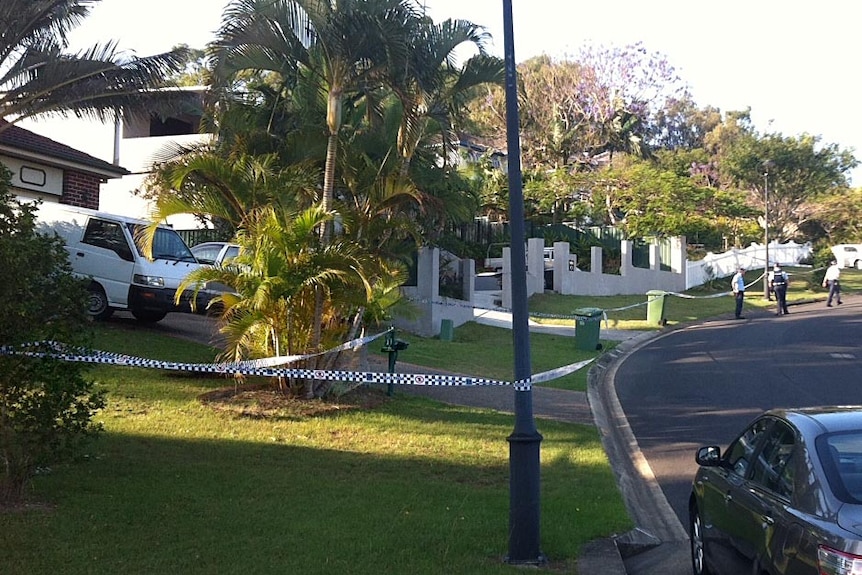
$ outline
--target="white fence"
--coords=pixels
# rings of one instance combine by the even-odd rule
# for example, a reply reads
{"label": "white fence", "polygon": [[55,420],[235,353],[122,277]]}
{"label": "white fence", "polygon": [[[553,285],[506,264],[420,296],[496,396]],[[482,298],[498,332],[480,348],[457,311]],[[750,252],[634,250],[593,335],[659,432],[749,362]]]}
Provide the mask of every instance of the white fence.
{"label": "white fence", "polygon": [[754,243],[743,249],[733,249],[722,254],[715,254],[710,251],[702,261],[687,261],[686,289],[705,284],[712,279],[730,276],[740,267],[750,270],[766,268],[767,251],[770,267],[775,263],[782,265],[794,265],[811,256],[812,252],[810,243],[802,244],[791,242],[784,244],[776,242],[771,242],[765,251],[764,245]]}
{"label": "white fence", "polygon": [[[670,271],[661,271],[657,245],[651,248],[651,266],[650,270],[630,269],[630,245],[623,246],[625,272],[615,276],[601,273],[601,248],[593,248],[591,266],[596,272],[576,271],[576,258],[568,254],[569,246],[564,242],[554,243],[555,290],[559,293],[577,293],[583,295],[644,294],[650,289],[679,291],[683,282],[687,289],[706,283],[712,279],[731,276],[739,266],[748,269],[763,269],[766,257],[763,245],[754,244],[744,249],[734,249],[723,254],[710,253],[701,261],[684,263],[686,274],[682,273],[685,245],[685,239],[679,237]],[[474,260],[460,260],[447,263],[462,279],[463,290],[462,299],[442,298],[439,292],[441,260],[439,248],[423,248],[419,250],[416,286],[402,288],[402,292],[412,305],[413,312],[394,318],[396,327],[425,336],[439,335],[443,320],[449,320],[456,327],[474,319],[476,308],[480,311],[498,307],[511,308],[510,271],[510,255],[507,249],[504,256],[507,261],[499,284],[496,276],[476,278]],[[529,239],[527,253],[527,273],[528,293],[542,292],[544,288],[544,274],[543,239]],[[794,243],[780,244],[774,242],[769,245],[769,263],[792,265],[811,255],[811,245]]]}

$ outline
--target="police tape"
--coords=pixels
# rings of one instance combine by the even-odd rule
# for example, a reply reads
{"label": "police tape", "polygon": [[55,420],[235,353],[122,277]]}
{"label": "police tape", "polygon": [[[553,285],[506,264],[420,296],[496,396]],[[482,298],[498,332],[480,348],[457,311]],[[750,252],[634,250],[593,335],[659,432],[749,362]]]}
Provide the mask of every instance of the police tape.
{"label": "police tape", "polygon": [[246,366],[254,368],[262,368],[288,364],[318,356],[345,351],[354,351],[394,331],[391,329],[380,333],[352,340],[334,348],[320,352],[311,354],[284,356],[277,356],[231,363],[230,365]]}
{"label": "police tape", "polygon": [[586,360],[544,372],[531,376],[530,383],[534,384],[549,381],[560,378],[575,372],[588,365],[594,361],[594,357],[590,359]]}
{"label": "police tape", "polygon": [[[593,359],[586,360],[537,374],[526,379],[512,382],[463,375],[369,372],[299,368],[283,368],[255,365],[258,360],[223,363],[194,363],[157,360],[117,353],[70,346],[57,342],[38,342],[19,346],[0,346],[0,355],[55,359],[61,361],[196,373],[308,379],[320,381],[338,381],[365,384],[386,384],[428,386],[462,386],[466,387],[489,386],[512,386],[515,391],[530,391],[532,384],[549,381],[571,374],[589,364]],[[387,333],[357,339],[322,353],[328,353],[336,350],[356,348]],[[311,354],[307,356],[284,356],[267,360],[312,357],[319,354]]]}
{"label": "police tape", "polygon": [[669,295],[682,298],[683,299],[712,299],[732,295],[732,292],[728,291],[724,292],[706,295],[698,296],[688,294],[673,292],[666,292],[666,295]]}

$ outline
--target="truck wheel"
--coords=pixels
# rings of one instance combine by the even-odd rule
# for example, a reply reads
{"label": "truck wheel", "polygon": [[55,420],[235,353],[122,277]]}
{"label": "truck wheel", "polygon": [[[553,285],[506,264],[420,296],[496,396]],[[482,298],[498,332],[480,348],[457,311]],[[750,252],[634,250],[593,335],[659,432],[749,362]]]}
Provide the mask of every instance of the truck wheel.
{"label": "truck wheel", "polygon": [[154,323],[163,319],[167,314],[167,312],[159,311],[136,309],[131,310],[133,316],[139,321],[145,323]]}
{"label": "truck wheel", "polygon": [[103,289],[97,284],[92,284],[88,289],[87,312],[90,317],[99,321],[108,319],[112,314],[114,310],[109,305],[107,297]]}

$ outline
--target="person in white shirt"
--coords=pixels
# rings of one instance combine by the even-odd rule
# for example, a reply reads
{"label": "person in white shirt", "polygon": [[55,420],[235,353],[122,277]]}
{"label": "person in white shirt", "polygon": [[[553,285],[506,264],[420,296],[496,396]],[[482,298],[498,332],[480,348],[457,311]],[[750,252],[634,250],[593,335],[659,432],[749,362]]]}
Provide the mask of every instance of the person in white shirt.
{"label": "person in white shirt", "polygon": [[733,276],[731,281],[732,289],[736,301],[735,312],[735,319],[746,319],[741,315],[743,306],[745,287],[744,268],[740,267],[735,275]]}
{"label": "person in white shirt", "polygon": [[840,269],[837,264],[837,260],[832,260],[826,271],[823,282],[823,287],[828,287],[829,291],[827,302],[827,307],[832,307],[832,303],[833,299],[836,299],[839,306],[842,302],[840,292],[840,283],[839,279],[840,273]]}

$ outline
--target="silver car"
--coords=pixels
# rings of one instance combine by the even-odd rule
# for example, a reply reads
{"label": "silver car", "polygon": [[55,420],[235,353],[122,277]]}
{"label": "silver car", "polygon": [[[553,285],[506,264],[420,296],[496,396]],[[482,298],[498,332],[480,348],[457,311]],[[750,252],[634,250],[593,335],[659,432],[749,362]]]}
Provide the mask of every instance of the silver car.
{"label": "silver car", "polygon": [[813,575],[862,574],[862,406],[768,411],[756,419],[722,453],[718,446],[701,447],[695,457],[700,467],[694,480],[689,505],[692,562],[695,575],[748,574],[809,574]]}
{"label": "silver car", "polygon": [[240,246],[227,242],[206,242],[190,247],[191,251],[199,263],[207,265],[226,265],[239,254]]}

